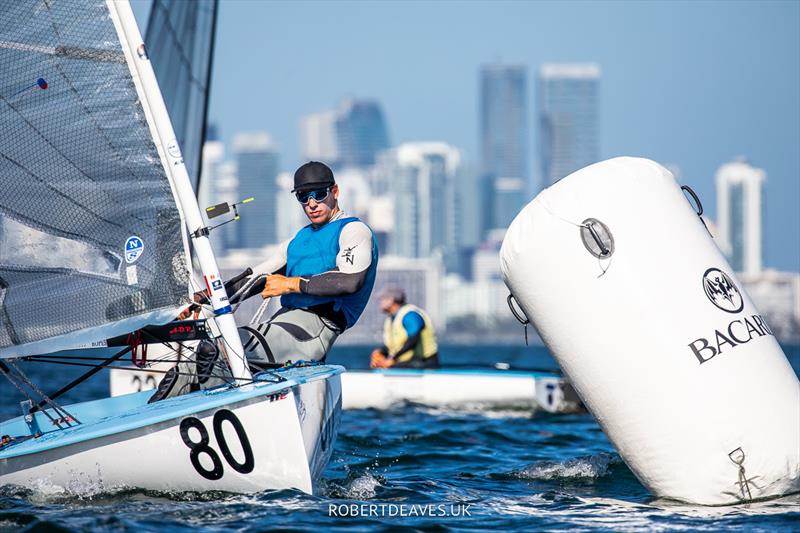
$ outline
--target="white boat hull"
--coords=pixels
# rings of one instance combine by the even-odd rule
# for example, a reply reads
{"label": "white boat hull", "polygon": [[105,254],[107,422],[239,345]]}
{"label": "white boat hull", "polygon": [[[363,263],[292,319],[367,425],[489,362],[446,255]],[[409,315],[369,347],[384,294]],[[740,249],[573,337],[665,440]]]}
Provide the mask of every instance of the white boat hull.
{"label": "white boat hull", "polygon": [[[582,403],[566,378],[552,374],[533,372],[468,369],[445,369],[424,370],[408,369],[393,369],[366,371],[349,371],[342,375],[342,409],[386,409],[402,403],[411,403],[436,407],[519,407],[544,410],[553,413],[572,413],[584,410]],[[110,374],[111,395],[115,396],[155,388],[169,365],[152,367],[159,372],[137,371],[130,369],[113,369]]]}
{"label": "white boat hull", "polygon": [[[331,455],[341,407],[340,377],[336,374],[277,387],[273,384],[249,385],[250,390],[245,399],[220,405],[213,398],[213,391],[196,393],[175,399],[185,403],[190,396],[200,395],[213,401],[207,408],[137,427],[50,447],[47,440],[56,442],[70,432],[89,431],[92,425],[103,426],[103,417],[66,430],[49,432],[40,437],[0,450],[0,485],[10,484],[71,493],[102,492],[133,488],[161,491],[223,491],[239,493],[252,493],[270,489],[297,489],[310,493]],[[170,410],[172,399],[144,407],[156,417],[160,409]],[[91,410],[72,406],[66,408],[79,419],[88,417]],[[17,447],[29,447],[31,453],[13,453]],[[11,423],[0,425],[4,434],[11,428]],[[139,403],[145,402],[150,393],[141,393]],[[258,394],[259,387],[269,388],[262,394]],[[122,397],[118,401],[133,402]]]}
{"label": "white boat hull", "polygon": [[509,371],[473,370],[450,370],[446,369],[426,370],[397,369],[378,371],[351,371],[342,376],[343,409],[363,409],[368,408],[383,409],[405,402],[437,407],[441,406],[456,407],[472,406],[479,407],[522,407],[546,410],[550,412],[574,412],[581,409],[580,403],[564,379],[551,374]]}

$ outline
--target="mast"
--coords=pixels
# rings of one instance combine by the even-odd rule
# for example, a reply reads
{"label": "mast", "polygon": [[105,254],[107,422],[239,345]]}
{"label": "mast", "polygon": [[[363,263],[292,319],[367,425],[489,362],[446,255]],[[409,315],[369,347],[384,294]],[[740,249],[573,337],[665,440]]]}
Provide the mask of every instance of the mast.
{"label": "mast", "polygon": [[223,340],[219,348],[226,357],[234,378],[248,380],[251,376],[232,311],[208,236],[208,231],[204,223],[175,135],[172,125],[151,64],[145,50],[143,41],[128,0],[106,0],[110,15],[119,36],[135,84],[140,94],[142,106],[147,116],[153,138],[182,213],[186,226],[190,233],[215,315],[211,321],[216,323]]}

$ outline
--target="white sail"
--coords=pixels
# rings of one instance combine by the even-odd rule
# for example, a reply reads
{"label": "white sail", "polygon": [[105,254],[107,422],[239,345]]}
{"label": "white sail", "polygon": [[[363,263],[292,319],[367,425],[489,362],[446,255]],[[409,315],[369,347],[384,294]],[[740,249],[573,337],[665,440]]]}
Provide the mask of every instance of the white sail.
{"label": "white sail", "polygon": [[69,0],[0,0],[0,67],[0,209],[0,358],[54,351],[100,340],[173,318],[177,309],[188,301],[190,278],[182,219],[153,134],[106,2]]}

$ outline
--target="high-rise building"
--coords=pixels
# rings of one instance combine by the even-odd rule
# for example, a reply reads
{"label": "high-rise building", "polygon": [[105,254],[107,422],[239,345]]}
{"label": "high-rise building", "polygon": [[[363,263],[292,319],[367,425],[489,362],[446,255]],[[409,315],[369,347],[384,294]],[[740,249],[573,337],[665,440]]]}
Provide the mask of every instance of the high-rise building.
{"label": "high-rise building", "polygon": [[380,105],[377,101],[369,99],[350,99],[343,101],[336,113],[335,125],[338,165],[342,167],[367,167],[374,164],[377,153],[389,147],[389,137],[385,119]]}
{"label": "high-rise building", "polygon": [[[209,206],[228,201],[228,199],[222,199],[219,190],[221,174],[221,167],[225,165],[224,158],[224,143],[217,139],[216,130],[213,126],[209,125],[208,129],[209,135],[202,148],[202,155],[201,174],[198,185],[197,195],[199,207],[204,211]],[[210,239],[216,251],[223,255],[231,240],[227,235],[232,231],[228,228],[223,227],[211,232]],[[213,226],[220,222],[208,220],[208,223]]]}
{"label": "high-rise building", "polygon": [[525,182],[522,178],[499,177],[494,180],[493,202],[494,223],[493,228],[507,228],[522,208],[527,203],[528,193],[528,189]]}
{"label": "high-rise building", "polygon": [[278,186],[277,182],[279,163],[278,154],[268,134],[262,132],[249,134],[239,134],[234,139],[234,151],[236,155],[238,180],[238,189],[241,199],[253,197],[254,203],[243,207],[248,210],[242,213],[242,218],[236,223],[240,239],[239,246],[243,248],[258,248],[278,242],[277,206]]}
{"label": "high-rise building", "polygon": [[[235,161],[225,161],[216,166],[214,180],[215,203],[226,202],[230,205],[244,199],[239,196],[239,186],[237,174],[237,166]],[[225,253],[232,249],[242,248],[240,228],[239,224],[241,220],[230,223],[212,231],[210,237],[215,246],[219,246],[220,252]],[[246,217],[255,216],[255,213],[250,210],[249,206],[243,210],[242,215]],[[220,224],[215,221],[211,224]]]}
{"label": "high-rise building", "polygon": [[406,257],[429,257],[437,250],[446,254],[455,251],[457,243],[456,200],[456,181],[460,166],[460,152],[453,147],[441,142],[405,143],[381,155],[377,171],[389,176],[390,194],[394,201],[394,217],[393,232],[389,240],[390,253]]}
{"label": "high-rise building", "polygon": [[350,167],[336,172],[335,179],[340,192],[340,198],[339,205],[346,214],[350,216],[355,216],[365,219],[368,217],[373,196],[371,192],[370,182],[366,173],[361,168]]}
{"label": "high-rise building", "polygon": [[208,130],[208,136],[202,148],[202,171],[199,182],[197,192],[198,203],[202,209],[217,203],[216,182],[219,166],[224,162],[224,143],[218,139],[216,129],[213,125],[209,125]]}
{"label": "high-rise building", "polygon": [[330,165],[335,166],[338,160],[336,126],[337,114],[333,110],[304,116],[300,122],[300,140],[301,156],[305,160],[323,161]]}
{"label": "high-rise building", "polygon": [[277,222],[277,242],[282,242],[293,238],[300,229],[309,223],[304,211],[303,206],[297,201],[295,196],[291,191],[294,185],[293,174],[288,172],[281,172],[277,179],[277,200],[276,204]]}
{"label": "high-rise building", "polygon": [[[484,66],[481,70],[480,103],[481,175],[480,190],[475,192],[483,199],[480,212],[483,219],[482,224],[484,232],[496,227],[505,227],[510,222],[509,213],[499,212],[495,209],[496,180],[509,178],[528,183],[530,175],[528,165],[529,141],[527,87],[527,68],[520,65],[493,64]],[[528,198],[528,194],[523,194],[517,197],[518,203],[510,209],[512,216],[522,207]],[[526,186],[524,193],[530,193],[532,188]]]}
{"label": "high-rise building", "polygon": [[750,274],[758,274],[763,268],[763,187],[766,177],[764,170],[755,168],[742,159],[721,166],[716,175],[717,205],[717,225],[720,243],[735,271]]}
{"label": "high-rise building", "polygon": [[344,99],[336,110],[326,111],[305,116],[300,121],[301,154],[304,159],[322,161],[337,170],[343,168],[367,168],[375,164],[376,155],[389,147],[389,136],[383,112],[379,103],[371,99]]}
{"label": "high-rise building", "polygon": [[520,65],[493,64],[484,66],[481,71],[481,86],[480,125],[482,164],[482,173],[496,177],[509,177],[524,178],[528,176],[528,118],[527,93],[527,68]]}
{"label": "high-rise building", "polygon": [[595,64],[546,64],[541,67],[538,77],[538,140],[543,188],[573,172],[598,160],[599,147],[598,116],[600,67]]}

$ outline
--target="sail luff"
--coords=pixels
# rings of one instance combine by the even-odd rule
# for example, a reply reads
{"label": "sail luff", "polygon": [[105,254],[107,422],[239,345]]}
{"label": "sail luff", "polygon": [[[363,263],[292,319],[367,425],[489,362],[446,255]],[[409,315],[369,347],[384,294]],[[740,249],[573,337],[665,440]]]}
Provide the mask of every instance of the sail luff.
{"label": "sail luff", "polygon": [[234,377],[247,380],[251,377],[228,299],[201,214],[175,135],[171,122],[152,67],[146,54],[142,38],[128,0],[107,0],[108,8],[126,54],[133,78],[141,97],[142,105],[152,120],[148,121],[156,133],[154,137],[171,185],[183,212],[183,218],[189,232],[194,238],[193,242],[215,314],[214,320],[219,328],[223,341],[221,348],[226,355]]}

